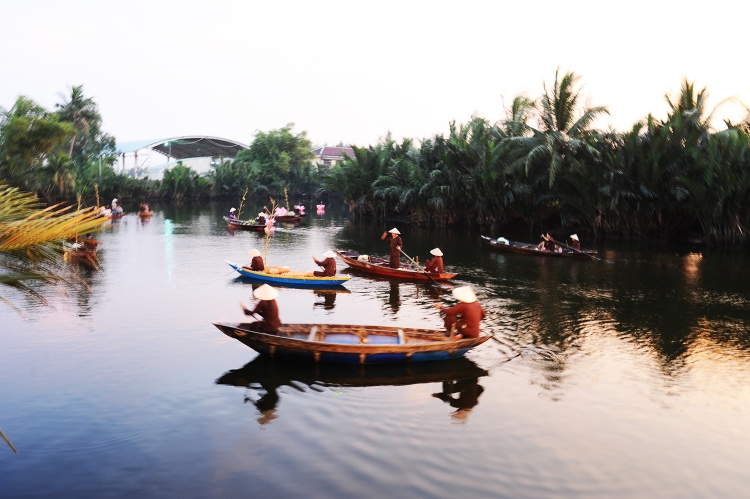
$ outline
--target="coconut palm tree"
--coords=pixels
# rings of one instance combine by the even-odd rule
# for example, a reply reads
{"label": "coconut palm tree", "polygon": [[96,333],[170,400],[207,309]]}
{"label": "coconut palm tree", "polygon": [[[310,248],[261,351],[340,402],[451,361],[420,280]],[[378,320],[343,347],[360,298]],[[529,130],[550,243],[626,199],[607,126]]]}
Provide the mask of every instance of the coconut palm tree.
{"label": "coconut palm tree", "polygon": [[33,194],[26,193],[12,187],[0,185],[0,302],[4,303],[20,313],[21,309],[11,301],[9,293],[14,290],[25,296],[44,304],[48,303],[45,297],[45,289],[38,286],[41,282],[73,285],[73,281],[66,278],[66,271],[62,264],[62,239],[69,237],[73,237],[99,230],[102,222],[93,209],[70,211],[70,207],[55,205],[43,208]]}
{"label": "coconut palm tree", "polygon": [[59,95],[64,101],[55,105],[61,120],[72,124],[74,129],[69,148],[68,156],[73,158],[73,152],[77,137],[83,133],[87,133],[94,122],[100,122],[101,120],[97,105],[92,98],[83,96],[83,85],[71,87],[70,96]]}
{"label": "coconut palm tree", "polygon": [[507,125],[525,128],[532,133],[531,137],[511,137],[516,141],[523,145],[527,151],[523,163],[526,175],[530,175],[533,168],[537,165],[545,168],[550,189],[554,184],[556,177],[567,168],[585,158],[597,158],[598,152],[586,141],[591,132],[591,126],[597,117],[609,113],[606,107],[589,107],[582,104],[581,90],[577,85],[579,78],[575,73],[569,72],[560,77],[559,68],[555,72],[555,79],[551,88],[543,86],[544,91],[537,108],[540,125],[538,129],[529,126],[520,121],[508,120]]}

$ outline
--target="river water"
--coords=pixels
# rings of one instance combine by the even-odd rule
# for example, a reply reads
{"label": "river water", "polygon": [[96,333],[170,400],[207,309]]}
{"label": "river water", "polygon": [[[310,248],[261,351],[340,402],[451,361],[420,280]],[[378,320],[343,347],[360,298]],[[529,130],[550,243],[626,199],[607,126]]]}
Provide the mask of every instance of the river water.
{"label": "river water", "polygon": [[[399,224],[406,253],[424,260],[433,246],[442,248],[447,268],[459,274],[454,284],[472,284],[488,314],[483,328],[497,336],[459,361],[439,366],[384,369],[325,369],[271,362],[217,330],[211,323],[244,321],[238,302],[251,303],[252,284],[235,277],[225,260],[248,263],[250,247],[263,248],[264,238],[256,233],[228,231],[221,217],[229,206],[207,204],[157,207],[155,217],[143,223],[131,213],[101,232],[101,272],[79,270],[92,291],[52,296],[53,309],[25,303],[25,317],[0,305],[0,427],[18,451],[18,456],[0,440],[0,497],[360,497],[365,498],[544,497],[747,497],[750,480],[750,260],[743,252],[696,247],[608,242],[599,248],[601,261],[592,262],[501,254],[482,244],[477,231],[421,228]],[[442,324],[432,305],[451,302],[449,288],[353,276],[342,293],[282,288],[278,300],[283,322],[383,324],[437,328]],[[268,262],[313,271],[312,257],[334,247],[385,256],[388,247],[378,237],[395,222],[352,222],[337,208],[320,217],[312,213],[301,227],[279,226],[269,243]]]}

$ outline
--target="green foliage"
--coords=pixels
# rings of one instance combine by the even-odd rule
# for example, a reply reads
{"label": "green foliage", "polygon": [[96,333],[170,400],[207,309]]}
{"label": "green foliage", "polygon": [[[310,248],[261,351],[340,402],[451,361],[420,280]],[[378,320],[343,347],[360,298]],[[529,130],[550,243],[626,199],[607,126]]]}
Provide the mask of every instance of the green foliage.
{"label": "green foliage", "polygon": [[161,184],[160,192],[164,195],[176,199],[199,198],[208,194],[210,187],[209,179],[202,177],[196,172],[190,168],[185,166],[180,160],[176,165],[169,169],[165,170]]}

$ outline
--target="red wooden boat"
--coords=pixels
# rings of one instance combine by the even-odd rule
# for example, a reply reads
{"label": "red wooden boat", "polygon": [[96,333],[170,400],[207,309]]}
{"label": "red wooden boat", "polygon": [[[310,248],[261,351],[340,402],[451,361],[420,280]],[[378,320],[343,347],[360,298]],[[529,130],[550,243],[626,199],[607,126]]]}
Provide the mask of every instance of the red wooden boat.
{"label": "red wooden boat", "polygon": [[430,277],[436,281],[446,281],[455,277],[457,273],[430,273],[429,276],[423,271],[416,268],[416,266],[402,264],[399,269],[389,268],[389,261],[385,259],[372,256],[367,256],[366,261],[360,261],[360,254],[352,251],[347,251],[335,250],[336,254],[348,265],[352,268],[367,273],[416,281],[430,281]]}
{"label": "red wooden boat", "polygon": [[301,215],[294,213],[296,214],[289,214],[281,216],[276,214],[275,219],[277,222],[292,223],[300,222],[304,217],[306,215]]}
{"label": "red wooden boat", "polygon": [[553,257],[571,258],[591,260],[595,259],[596,252],[592,251],[576,251],[569,249],[563,248],[558,252],[552,252],[539,249],[537,245],[513,241],[493,239],[486,236],[481,236],[484,241],[494,248],[501,251],[529,255]]}
{"label": "red wooden boat", "polygon": [[263,231],[267,226],[263,223],[258,223],[254,220],[245,221],[237,219],[230,219],[229,217],[223,216],[224,219],[228,225],[230,229],[250,230],[259,231]]}

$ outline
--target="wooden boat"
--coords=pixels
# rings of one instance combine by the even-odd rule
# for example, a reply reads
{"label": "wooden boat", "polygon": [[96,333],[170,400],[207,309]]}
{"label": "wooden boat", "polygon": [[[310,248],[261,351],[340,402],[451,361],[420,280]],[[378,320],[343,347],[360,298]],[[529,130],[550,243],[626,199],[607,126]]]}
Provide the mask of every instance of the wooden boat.
{"label": "wooden boat", "polygon": [[561,252],[550,252],[541,250],[534,244],[510,241],[506,244],[502,241],[485,236],[481,236],[484,241],[494,248],[500,251],[522,254],[552,257],[573,258],[591,260],[595,259],[596,252],[592,251],[583,251],[577,252],[563,247]]}
{"label": "wooden boat", "polygon": [[[338,256],[348,265],[354,269],[367,273],[416,281],[430,281],[430,278],[422,271],[411,265],[406,265],[402,263],[399,269],[390,268],[388,260],[372,256],[369,256],[367,261],[359,261],[360,254],[355,252],[349,251],[335,250]],[[429,273],[433,280],[438,281],[446,281],[454,278],[457,273]]]}
{"label": "wooden boat", "polygon": [[149,218],[153,215],[153,211],[139,211],[138,214],[138,216],[142,218],[142,219]]}
{"label": "wooden boat", "polygon": [[291,214],[283,215],[284,216],[277,215],[274,217],[277,222],[292,223],[301,222],[305,215],[301,215],[294,213],[296,214],[290,215]]}
{"label": "wooden boat", "polygon": [[100,263],[97,254],[97,247],[100,243],[93,239],[85,238],[87,239],[72,239],[64,241],[63,244],[64,257],[67,259],[71,259],[79,261],[86,264],[95,269],[98,269]]}
{"label": "wooden boat", "polygon": [[230,229],[250,230],[259,231],[263,231],[267,226],[263,223],[259,223],[254,220],[249,220],[245,221],[236,219],[237,220],[233,220],[226,216],[222,218],[224,218]]}
{"label": "wooden boat", "polygon": [[228,336],[236,339],[260,353],[271,357],[320,363],[363,364],[418,362],[453,359],[461,357],[469,350],[487,341],[490,337],[485,335],[474,338],[451,339],[445,336],[444,331],[390,326],[334,325],[318,324],[281,324],[277,335],[252,331],[252,323],[229,324],[215,323],[214,325]]}
{"label": "wooden boat", "polygon": [[232,262],[226,261],[229,265],[242,276],[255,281],[269,284],[289,287],[320,288],[335,286],[341,286],[351,278],[346,276],[318,277],[312,276],[308,277],[294,276],[286,276],[283,274],[271,274],[263,272],[252,271],[248,268]]}
{"label": "wooden boat", "polygon": [[301,383],[308,386],[318,385],[363,387],[376,386],[398,386],[449,381],[461,381],[480,378],[488,375],[487,371],[479,367],[472,361],[465,357],[445,361],[431,362],[352,365],[346,364],[319,364],[286,362],[260,355],[241,368],[229,371],[216,380],[216,384],[244,387],[255,385],[278,388],[285,385],[290,387],[294,383]]}

